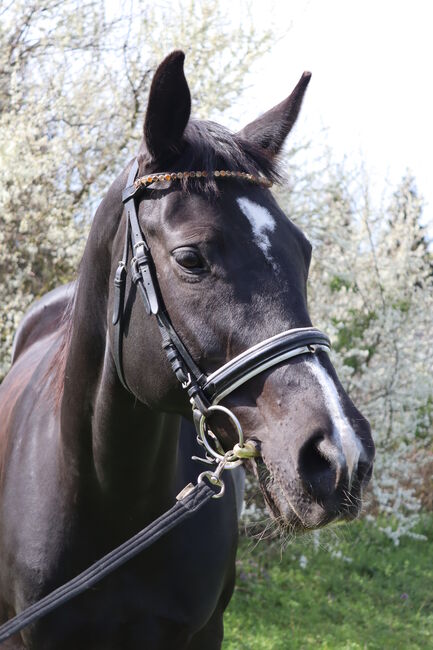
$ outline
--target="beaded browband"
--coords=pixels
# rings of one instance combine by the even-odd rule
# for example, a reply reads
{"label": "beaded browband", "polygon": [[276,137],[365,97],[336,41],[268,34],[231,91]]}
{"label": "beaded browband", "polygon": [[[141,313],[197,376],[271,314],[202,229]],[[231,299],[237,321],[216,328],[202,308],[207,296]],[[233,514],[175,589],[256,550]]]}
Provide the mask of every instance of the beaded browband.
{"label": "beaded browband", "polygon": [[225,170],[215,170],[211,172],[202,171],[168,172],[157,173],[143,176],[135,180],[134,185],[136,189],[147,186],[155,182],[179,180],[194,178],[205,178],[210,176],[216,178],[235,178],[266,187],[271,187],[273,182],[264,177],[254,175],[246,172]]}

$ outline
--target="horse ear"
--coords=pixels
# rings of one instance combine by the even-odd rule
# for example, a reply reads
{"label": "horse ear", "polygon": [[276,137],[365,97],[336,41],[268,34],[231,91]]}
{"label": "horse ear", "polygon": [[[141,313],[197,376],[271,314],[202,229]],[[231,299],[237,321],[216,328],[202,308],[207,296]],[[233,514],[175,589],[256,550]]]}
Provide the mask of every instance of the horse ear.
{"label": "horse ear", "polygon": [[144,125],[144,137],[147,149],[153,160],[162,158],[167,154],[178,151],[182,136],[190,116],[191,106],[191,100],[189,88],[185,77],[183,67],[185,56],[182,51],[172,51],[162,62],[157,69],[152,81]]}
{"label": "horse ear", "polygon": [[278,154],[286,138],[297,119],[301,106],[304,94],[311,77],[311,72],[304,72],[298,83],[291,94],[283,101],[246,126],[238,134],[241,138],[252,143],[274,156]]}

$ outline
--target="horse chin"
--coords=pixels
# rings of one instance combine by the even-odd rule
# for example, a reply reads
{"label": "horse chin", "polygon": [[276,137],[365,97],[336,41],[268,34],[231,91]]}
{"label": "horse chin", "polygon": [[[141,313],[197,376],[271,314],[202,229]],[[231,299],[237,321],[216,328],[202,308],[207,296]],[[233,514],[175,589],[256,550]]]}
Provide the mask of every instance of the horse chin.
{"label": "horse chin", "polygon": [[300,534],[327,526],[351,521],[357,518],[360,512],[361,498],[348,498],[347,503],[337,510],[328,510],[319,503],[311,499],[296,481],[283,488],[277,478],[272,475],[264,460],[260,458],[254,462],[254,473],[258,480],[261,491],[263,495],[268,512],[282,534]]}

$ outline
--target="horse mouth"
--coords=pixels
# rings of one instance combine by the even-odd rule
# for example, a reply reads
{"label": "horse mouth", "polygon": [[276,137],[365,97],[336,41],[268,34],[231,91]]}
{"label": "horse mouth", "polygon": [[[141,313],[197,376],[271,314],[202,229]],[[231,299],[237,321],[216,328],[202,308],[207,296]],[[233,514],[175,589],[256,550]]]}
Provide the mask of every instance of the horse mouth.
{"label": "horse mouth", "polygon": [[270,515],[277,525],[280,532],[284,534],[289,528],[291,532],[306,530],[303,520],[287,498],[284,499],[285,505],[284,509],[279,505],[282,501],[281,496],[281,490],[262,456],[253,460],[253,471],[258,481],[261,492]]}
{"label": "horse mouth", "polygon": [[349,522],[357,518],[361,510],[361,497],[348,491],[343,495],[340,503],[334,507],[327,507],[323,504],[311,498],[295,481],[284,489],[276,477],[272,473],[265,460],[261,457],[254,460],[253,465],[254,474],[258,480],[259,486],[269,513],[278,527],[280,533],[301,533],[321,528],[330,524]]}

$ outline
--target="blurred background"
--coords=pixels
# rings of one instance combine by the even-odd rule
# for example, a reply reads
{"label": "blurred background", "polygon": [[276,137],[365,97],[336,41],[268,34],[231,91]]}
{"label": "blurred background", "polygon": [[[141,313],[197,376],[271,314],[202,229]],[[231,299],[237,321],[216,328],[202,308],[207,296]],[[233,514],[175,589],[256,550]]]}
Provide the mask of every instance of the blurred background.
{"label": "blurred background", "polygon": [[[2,0],[0,14],[0,378],[8,371],[13,334],[24,312],[36,297],[74,277],[94,211],[107,187],[134,154],[140,140],[149,84],[157,64],[172,48],[184,49],[195,117],[216,120],[236,130],[287,96],[305,69],[314,72],[298,122],[280,162],[285,181],[275,190],[286,214],[301,227],[314,245],[308,300],[315,324],[332,336],[334,364],[346,388],[372,424],[378,452],[375,473],[363,520],[342,532],[317,533],[300,543],[292,540],[280,565],[275,546],[288,540],[262,544],[251,557],[251,541],[242,541],[237,592],[227,616],[226,648],[400,648],[433,647],[433,601],[426,591],[433,564],[433,349],[431,343],[433,294],[431,149],[433,145],[431,61],[432,4],[426,0],[388,1],[299,0],[288,2],[213,2],[209,0],[104,2],[93,0]],[[253,539],[274,538],[254,486],[250,484],[243,522]],[[250,621],[248,633],[238,620]]]}

